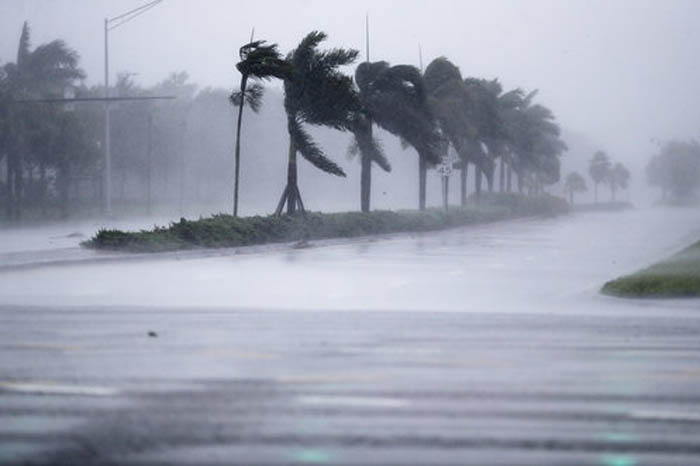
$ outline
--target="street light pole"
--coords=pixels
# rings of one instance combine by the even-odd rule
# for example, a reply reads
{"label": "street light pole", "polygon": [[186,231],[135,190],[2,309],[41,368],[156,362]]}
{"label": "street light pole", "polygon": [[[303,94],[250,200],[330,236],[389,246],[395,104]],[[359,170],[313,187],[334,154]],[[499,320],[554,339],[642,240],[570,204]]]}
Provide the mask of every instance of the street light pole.
{"label": "street light pole", "polygon": [[[104,133],[105,155],[103,175],[104,176],[103,189],[103,207],[105,215],[110,216],[112,212],[111,199],[111,155],[110,132],[110,114],[109,101],[105,100],[104,106],[105,120]],[[109,99],[109,66],[108,43],[108,29],[109,21],[106,17],[104,20],[104,40],[105,54],[104,73],[105,90],[104,94],[105,99]]]}
{"label": "street light pole", "polygon": [[110,30],[114,29],[139,16],[163,1],[164,0],[154,0],[152,1],[114,17],[104,19],[104,46],[105,62],[104,66],[105,74],[104,78],[105,86],[105,128],[104,141],[105,145],[104,162],[103,204],[104,214],[110,217],[112,213],[111,172],[111,154],[110,131],[109,66],[108,34]]}

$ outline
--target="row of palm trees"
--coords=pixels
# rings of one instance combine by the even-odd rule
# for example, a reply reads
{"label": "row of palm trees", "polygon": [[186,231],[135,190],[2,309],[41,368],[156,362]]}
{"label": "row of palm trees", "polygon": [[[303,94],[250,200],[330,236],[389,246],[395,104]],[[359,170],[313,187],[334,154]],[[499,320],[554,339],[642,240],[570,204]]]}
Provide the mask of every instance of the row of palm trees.
{"label": "row of palm trees", "polygon": [[617,189],[626,189],[630,178],[630,172],[622,163],[618,162],[614,164],[606,152],[602,151],[597,151],[593,156],[589,163],[589,173],[594,183],[594,196],[595,202],[598,202],[598,186],[602,183],[608,185],[611,193],[611,200],[615,201]]}
{"label": "row of palm trees", "polygon": [[[628,169],[620,162],[613,164],[608,155],[603,151],[596,151],[589,162],[589,174],[594,184],[594,197],[596,204],[598,201],[598,185],[603,184],[608,186],[610,190],[612,203],[616,200],[616,194],[618,189],[627,189],[631,175]],[[574,194],[587,191],[586,179],[578,172],[574,171],[568,174],[564,183],[564,187],[569,196],[569,201],[573,206],[574,200]]]}
{"label": "row of palm trees", "polygon": [[231,102],[239,106],[235,148],[234,215],[238,212],[241,123],[245,104],[255,111],[259,108],[262,91],[259,81],[278,79],[283,80],[289,142],[287,183],[275,213],[280,214],[286,205],[287,213],[292,214],[304,209],[297,181],[297,153],[323,171],[338,176],[346,176],[341,167],[328,157],[307,131],[306,125],[325,126],[352,134],[354,148],[361,158],[361,210],[368,213],[371,203],[371,172],[374,163],[387,172],[392,168],[373,131],[375,125],[400,138],[404,146],[413,148],[418,153],[419,175],[419,208],[424,210],[426,203],[426,179],[428,169],[446,160],[449,149],[457,153],[458,161],[454,166],[460,170],[462,206],[467,202],[466,185],[469,164],[474,165],[477,197],[481,192],[484,177],[489,190],[493,190],[497,167],[501,190],[511,190],[514,172],[519,191],[541,192],[543,186],[559,181],[560,156],[567,148],[560,136],[560,130],[548,108],[533,102],[536,92],[525,93],[521,88],[505,92],[498,81],[464,77],[457,66],[443,56],[434,60],[423,71],[411,65],[391,65],[386,61],[364,62],[358,65],[353,78],[342,73],[341,68],[355,62],[359,54],[357,50],[338,48],[321,50],[320,45],[326,38],[326,33],[315,31],[310,33],[284,58],[276,45],[254,40],[239,49],[240,60],[236,66],[241,75],[240,90],[231,95]]}

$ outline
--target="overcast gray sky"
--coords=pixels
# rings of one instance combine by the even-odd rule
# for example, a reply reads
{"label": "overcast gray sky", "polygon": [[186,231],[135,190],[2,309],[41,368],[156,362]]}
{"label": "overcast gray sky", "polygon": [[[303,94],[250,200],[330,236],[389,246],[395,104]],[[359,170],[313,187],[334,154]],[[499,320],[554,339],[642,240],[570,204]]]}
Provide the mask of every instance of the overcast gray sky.
{"label": "overcast gray sky", "polygon": [[[457,63],[465,76],[500,78],[506,88],[540,89],[539,101],[553,108],[562,126],[588,135],[616,158],[626,161],[646,160],[653,149],[650,138],[697,137],[700,132],[700,69],[696,63],[700,55],[697,20],[700,15],[700,0],[504,0],[478,1],[358,0],[342,3],[329,0],[245,1],[221,0],[168,0],[142,16],[110,33],[111,70],[138,73],[137,80],[146,86],[164,78],[171,71],[186,70],[197,84],[233,87],[239,81],[234,69],[238,47],[248,40],[252,26],[256,27],[256,37],[278,43],[286,53],[304,34],[316,28],[328,32],[331,45],[364,49],[364,12],[370,12],[372,57],[396,63],[418,64],[418,43],[422,44],[425,63],[442,54]],[[22,20],[30,21],[34,46],[60,37],[79,51],[90,84],[103,81],[103,17],[111,17],[142,4],[145,0],[0,0],[0,62],[14,60]]]}

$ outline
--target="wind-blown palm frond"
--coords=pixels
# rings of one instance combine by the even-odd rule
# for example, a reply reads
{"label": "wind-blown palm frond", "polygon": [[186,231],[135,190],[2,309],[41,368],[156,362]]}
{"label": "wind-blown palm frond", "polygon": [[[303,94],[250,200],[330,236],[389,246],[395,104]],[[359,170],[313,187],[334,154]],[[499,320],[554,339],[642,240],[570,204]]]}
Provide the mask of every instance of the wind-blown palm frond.
{"label": "wind-blown palm frond", "polygon": [[246,44],[239,49],[240,62],[236,63],[236,67],[241,74],[259,79],[267,80],[272,78],[285,79],[290,76],[292,71],[289,63],[283,58],[278,50],[277,44],[265,45],[267,41],[261,40]]}
{"label": "wind-blown palm frond", "polygon": [[361,100],[367,112],[379,126],[408,142],[428,163],[435,164],[441,161],[438,148],[440,137],[427,101],[423,79],[418,69],[408,65],[399,65],[391,67],[385,62],[361,64],[356,72],[356,80],[360,89]]}
{"label": "wind-blown palm frond", "polygon": [[293,143],[296,150],[301,153],[303,157],[315,166],[325,172],[344,177],[346,176],[345,172],[334,162],[326,157],[323,151],[307,132],[303,128],[300,122],[295,118],[290,118],[288,122],[288,130]]}
{"label": "wind-blown palm frond", "polygon": [[[350,63],[356,59],[358,52],[354,50],[334,49],[322,53],[317,50],[318,45],[326,38],[326,33],[314,31],[304,37],[297,48],[288,55],[287,60],[293,68],[292,77],[284,81],[285,99],[285,109],[288,115],[290,136],[293,136],[292,132],[303,139],[304,135],[309,136],[303,131],[302,123],[326,126],[343,131],[348,130],[351,125],[351,117],[359,108],[359,102],[351,78],[341,73],[337,68]],[[315,142],[304,151],[303,144],[296,146],[304,157],[323,170],[336,175],[345,176],[344,172],[334,163],[325,157],[320,149],[314,151]]]}
{"label": "wind-blown palm frond", "polygon": [[384,171],[391,172],[391,166],[387,158],[380,141],[372,135],[371,126],[370,121],[358,113],[352,124],[351,130],[353,134],[353,140],[348,152],[353,155],[359,154],[363,157],[367,157],[371,160],[379,165]]}
{"label": "wind-blown palm frond", "polygon": [[244,103],[248,105],[255,113],[258,113],[262,105],[262,99],[264,95],[264,87],[258,83],[254,83],[245,90],[245,93],[239,90],[232,93],[229,98],[230,102],[236,107],[241,105],[241,100],[244,96]]}
{"label": "wind-blown palm frond", "polygon": [[239,105],[236,135],[234,179],[234,198],[233,215],[237,216],[238,204],[238,192],[240,161],[240,148],[241,126],[244,104],[248,103],[252,110],[257,113],[262,103],[263,90],[262,86],[256,83],[248,88],[247,83],[250,78],[265,80],[273,78],[290,79],[293,71],[291,64],[283,58],[277,48],[277,44],[266,45],[265,41],[260,40],[251,42],[242,46],[239,50],[240,61],[235,66],[241,74],[240,90],[229,97],[232,104]]}
{"label": "wind-blown palm frond", "polygon": [[370,90],[371,83],[375,82],[380,73],[381,73],[390,67],[389,63],[382,61],[376,62],[364,62],[359,65],[358,66],[355,73],[355,80],[357,85],[360,90],[361,97],[367,96]]}

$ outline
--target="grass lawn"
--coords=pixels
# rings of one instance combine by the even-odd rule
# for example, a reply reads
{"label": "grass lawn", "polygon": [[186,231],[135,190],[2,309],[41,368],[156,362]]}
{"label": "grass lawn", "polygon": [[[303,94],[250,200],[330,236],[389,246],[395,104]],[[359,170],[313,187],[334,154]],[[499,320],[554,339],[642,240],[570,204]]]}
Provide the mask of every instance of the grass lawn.
{"label": "grass lawn", "polygon": [[700,241],[665,260],[633,274],[616,279],[605,284],[602,289],[603,294],[623,297],[646,298],[695,297],[700,297]]}
{"label": "grass lawn", "polygon": [[84,247],[133,252],[157,252],[201,248],[219,248],[307,240],[334,238],[346,238],[376,234],[430,231],[532,215],[556,215],[568,212],[568,204],[563,199],[547,195],[532,197],[513,194],[486,194],[480,203],[472,203],[464,208],[453,207],[446,212],[441,209],[390,211],[327,213],[309,212],[305,215],[237,217],[221,214],[197,220],[182,219],[168,226],[134,232],[125,232],[117,230],[101,230],[91,239],[83,243]]}

